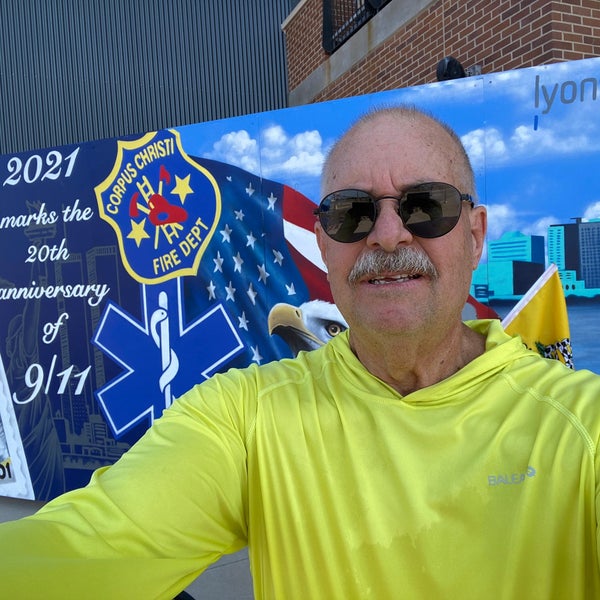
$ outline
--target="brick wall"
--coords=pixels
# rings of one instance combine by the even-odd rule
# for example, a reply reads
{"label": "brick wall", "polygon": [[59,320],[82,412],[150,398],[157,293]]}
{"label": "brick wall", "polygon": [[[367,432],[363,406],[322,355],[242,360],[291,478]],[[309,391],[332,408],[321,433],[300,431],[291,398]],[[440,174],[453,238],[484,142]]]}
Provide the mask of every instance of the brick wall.
{"label": "brick wall", "polygon": [[292,90],[297,86],[315,69],[327,60],[328,56],[324,51],[322,45],[322,21],[323,17],[322,0],[306,0],[302,5],[298,7],[297,12],[284,28],[288,74],[288,89]]}
{"label": "brick wall", "polygon": [[[480,65],[484,74],[563,61],[600,56],[600,2],[596,0],[439,0],[432,3],[388,38],[314,96],[313,102],[427,83],[436,82],[436,65],[443,56],[455,56],[465,67]],[[285,25],[288,68],[288,88],[291,92],[322,64],[326,69],[328,58],[322,48],[322,0],[306,0]],[[407,0],[392,0],[399,3]]]}

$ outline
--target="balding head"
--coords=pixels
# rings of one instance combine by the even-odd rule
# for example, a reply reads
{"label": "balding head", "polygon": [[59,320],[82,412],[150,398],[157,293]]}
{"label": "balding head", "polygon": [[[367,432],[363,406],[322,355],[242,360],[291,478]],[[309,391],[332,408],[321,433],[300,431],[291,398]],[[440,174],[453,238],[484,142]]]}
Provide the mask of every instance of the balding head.
{"label": "balding head", "polygon": [[[399,106],[374,110],[366,114],[353,124],[350,128],[332,147],[323,166],[322,185],[322,195],[340,188],[336,181],[336,171],[345,155],[356,152],[358,145],[363,148],[365,162],[376,159],[371,154],[372,148],[384,137],[389,137],[392,131],[396,135],[394,142],[398,152],[403,152],[406,143],[422,145],[425,153],[430,152],[431,160],[445,162],[445,167],[454,172],[454,179],[463,192],[475,195],[474,173],[467,153],[458,135],[446,124],[434,117],[416,108],[407,106]],[[388,143],[388,151],[394,151],[393,147]]]}

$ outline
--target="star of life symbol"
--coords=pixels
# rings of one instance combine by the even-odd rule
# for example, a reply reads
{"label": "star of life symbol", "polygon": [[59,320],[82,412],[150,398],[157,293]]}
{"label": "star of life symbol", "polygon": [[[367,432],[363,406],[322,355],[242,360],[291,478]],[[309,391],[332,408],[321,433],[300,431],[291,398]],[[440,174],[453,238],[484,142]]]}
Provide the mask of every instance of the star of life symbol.
{"label": "star of life symbol", "polygon": [[115,438],[119,438],[142,421],[147,421],[148,425],[173,403],[173,399],[207,378],[243,350],[243,344],[221,303],[217,304],[190,324],[184,322],[183,294],[181,279],[158,285],[142,287],[142,318],[141,322],[113,303],[108,303],[92,339],[93,343],[122,367],[123,373],[95,392],[98,402]]}
{"label": "star of life symbol", "polygon": [[137,282],[152,284],[183,276],[196,274],[201,258],[214,234],[221,211],[221,194],[215,179],[209,171],[191,159],[182,148],[178,132],[174,130],[162,130],[133,141],[117,141],[117,156],[111,173],[95,190],[101,218],[109,223],[116,232],[122,260],[127,271]]}

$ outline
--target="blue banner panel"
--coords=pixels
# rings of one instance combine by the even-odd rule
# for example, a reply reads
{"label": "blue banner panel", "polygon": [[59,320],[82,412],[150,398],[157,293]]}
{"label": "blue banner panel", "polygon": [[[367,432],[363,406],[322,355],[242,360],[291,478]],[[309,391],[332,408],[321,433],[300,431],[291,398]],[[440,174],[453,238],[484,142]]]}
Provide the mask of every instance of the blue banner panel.
{"label": "blue banner panel", "polygon": [[568,306],[575,368],[600,369],[595,343],[600,334],[600,186],[594,172],[600,160],[600,120],[597,116],[599,58],[480,76],[124,137],[0,157],[0,495],[45,500],[87,483],[93,470],[115,462],[181,393],[219,371],[263,363],[315,348],[347,326],[332,300],[313,231],[321,165],[331,145],[357,117],[374,107],[405,103],[417,105],[447,122],[462,138],[475,169],[479,201],[487,206],[489,223],[486,251],[474,276],[464,317],[507,314],[551,263],[556,265]]}

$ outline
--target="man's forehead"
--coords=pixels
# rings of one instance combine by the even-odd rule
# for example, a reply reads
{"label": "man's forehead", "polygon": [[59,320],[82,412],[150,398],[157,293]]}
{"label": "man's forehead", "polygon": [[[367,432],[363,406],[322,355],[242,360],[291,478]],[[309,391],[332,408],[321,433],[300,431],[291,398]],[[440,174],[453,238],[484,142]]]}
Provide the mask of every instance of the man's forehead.
{"label": "man's forehead", "polygon": [[423,115],[401,117],[384,114],[362,122],[351,129],[337,144],[328,161],[328,169],[324,174],[327,181],[337,179],[336,174],[346,169],[375,170],[379,167],[395,165],[399,168],[403,165],[410,166],[413,162],[429,168],[433,164],[423,164],[423,157],[432,156],[432,163],[437,163],[437,167],[449,167],[454,163],[458,148],[445,129],[436,122]]}
{"label": "man's forehead", "polygon": [[442,125],[425,115],[421,114],[398,114],[382,113],[373,116],[367,120],[361,121],[351,128],[344,137],[349,141],[358,138],[366,138],[375,139],[380,138],[401,141],[398,137],[442,136],[450,141],[450,137]]}

